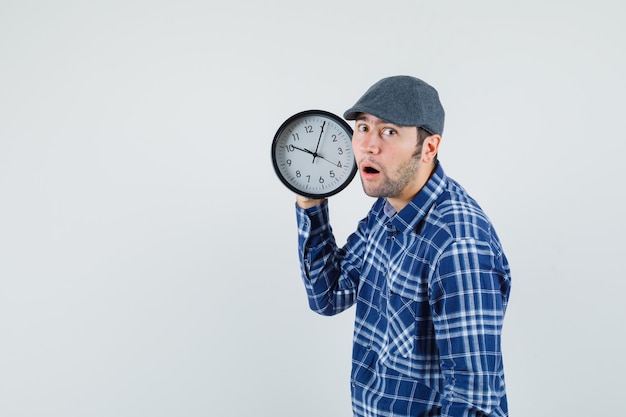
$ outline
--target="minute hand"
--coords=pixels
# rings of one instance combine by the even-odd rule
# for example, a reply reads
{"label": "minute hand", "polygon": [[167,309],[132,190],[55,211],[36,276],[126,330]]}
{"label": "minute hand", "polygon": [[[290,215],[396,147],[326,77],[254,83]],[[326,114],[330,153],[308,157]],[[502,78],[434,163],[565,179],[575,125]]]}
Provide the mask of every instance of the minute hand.
{"label": "minute hand", "polygon": [[313,161],[315,161],[315,158],[318,156],[317,151],[318,151],[321,140],[323,134],[326,121],[324,120],[322,125],[316,148],[315,147],[315,151],[313,154]]}

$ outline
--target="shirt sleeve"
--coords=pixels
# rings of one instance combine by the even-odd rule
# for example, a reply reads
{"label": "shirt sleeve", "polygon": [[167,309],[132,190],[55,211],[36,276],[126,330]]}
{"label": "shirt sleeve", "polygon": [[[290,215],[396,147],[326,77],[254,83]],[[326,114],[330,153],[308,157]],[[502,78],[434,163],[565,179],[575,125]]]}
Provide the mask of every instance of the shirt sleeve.
{"label": "shirt sleeve", "polygon": [[349,308],[355,303],[358,286],[359,274],[357,263],[358,256],[352,248],[361,246],[355,243],[360,242],[359,233],[354,233],[343,248],[337,247],[329,220],[328,202],[325,201],[319,205],[308,209],[303,209],[296,205],[296,213],[298,229],[298,244],[301,273],[309,301],[310,308],[317,313],[324,315],[335,315]]}
{"label": "shirt sleeve", "polygon": [[431,299],[435,329],[445,383],[442,399],[442,416],[482,416],[491,415],[491,411],[499,405],[505,393],[501,351],[501,332],[509,289],[506,267],[500,256],[486,243],[471,239],[461,239],[452,243],[441,255],[431,288]]}

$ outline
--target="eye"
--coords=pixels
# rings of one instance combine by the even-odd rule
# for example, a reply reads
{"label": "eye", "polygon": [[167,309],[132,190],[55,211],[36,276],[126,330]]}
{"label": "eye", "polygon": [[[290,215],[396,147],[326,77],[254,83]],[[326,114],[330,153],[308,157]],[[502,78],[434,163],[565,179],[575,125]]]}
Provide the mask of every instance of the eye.
{"label": "eye", "polygon": [[357,126],[357,130],[360,132],[366,132],[368,130],[367,125],[363,124],[361,124]]}
{"label": "eye", "polygon": [[387,127],[388,128],[383,128],[381,131],[381,135],[386,136],[392,136],[396,134],[397,133],[395,129]]}

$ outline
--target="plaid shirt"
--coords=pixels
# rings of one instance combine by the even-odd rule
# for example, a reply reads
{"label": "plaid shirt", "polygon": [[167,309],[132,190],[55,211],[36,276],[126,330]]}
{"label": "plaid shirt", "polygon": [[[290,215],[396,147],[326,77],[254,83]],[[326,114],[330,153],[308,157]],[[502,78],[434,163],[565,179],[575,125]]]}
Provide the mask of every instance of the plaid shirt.
{"label": "plaid shirt", "polygon": [[337,247],[330,227],[327,202],[306,210],[296,207],[302,274],[311,309],[322,315],[335,315],[356,304],[356,313],[351,378],[353,411],[356,416],[508,416],[501,348],[501,331],[510,289],[510,268],[496,233],[483,211],[458,183],[445,175],[439,164],[428,182],[410,203],[397,214],[385,199],[378,199],[342,248]]}

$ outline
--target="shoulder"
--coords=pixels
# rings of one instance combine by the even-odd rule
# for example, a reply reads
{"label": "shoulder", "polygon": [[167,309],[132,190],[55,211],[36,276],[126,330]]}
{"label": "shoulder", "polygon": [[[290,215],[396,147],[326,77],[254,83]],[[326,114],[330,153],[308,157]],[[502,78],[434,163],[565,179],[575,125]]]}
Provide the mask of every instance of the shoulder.
{"label": "shoulder", "polygon": [[458,240],[470,239],[488,242],[493,241],[494,233],[492,225],[487,215],[475,199],[456,181],[450,177],[446,177],[445,186],[435,202],[427,217],[428,230],[442,246]]}

